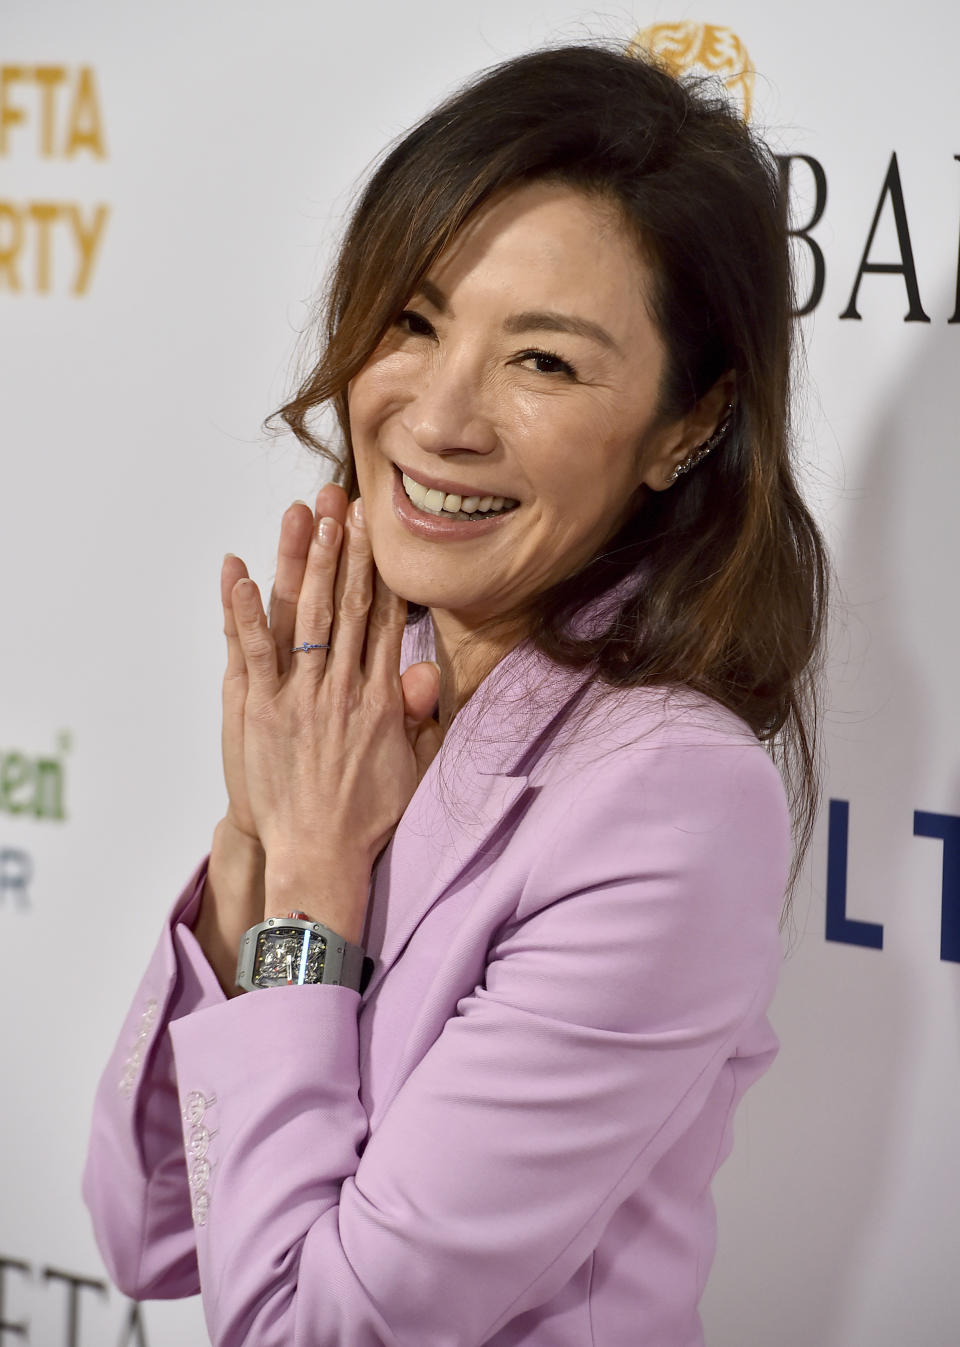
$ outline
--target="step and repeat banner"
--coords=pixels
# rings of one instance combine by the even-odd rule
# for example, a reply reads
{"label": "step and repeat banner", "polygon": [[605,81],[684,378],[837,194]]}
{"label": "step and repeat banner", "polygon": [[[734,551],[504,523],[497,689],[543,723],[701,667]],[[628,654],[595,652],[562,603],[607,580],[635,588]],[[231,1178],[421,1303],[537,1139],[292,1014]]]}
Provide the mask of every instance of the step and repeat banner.
{"label": "step and repeat banner", "polygon": [[679,69],[713,71],[776,150],[791,203],[806,377],[795,408],[805,480],[834,554],[837,576],[826,697],[826,791],[817,835],[796,899],[774,1016],[782,1057],[739,1112],[734,1153],[718,1181],[719,1252],[702,1311],[710,1347],[954,1347],[960,1340],[960,1164],[960,712],[956,711],[960,338],[960,107],[955,70],[960,10],[940,3],[771,6],[758,0],[618,6],[613,14],[571,4],[490,0],[464,5],[218,0],[130,6],[118,0],[8,0],[0,12],[0,574],[0,886],[2,1145],[0,1164],[0,1347],[200,1347],[206,1341],[199,1301],[135,1306],[108,1284],[79,1194],[92,1091],[169,904],[206,847],[223,802],[218,753],[221,644],[217,570],[224,551],[239,551],[267,581],[280,512],[323,481],[321,464],[260,425],[293,385],[302,334],[358,179],[386,143],[475,70],[533,47],[592,35],[655,47]]}

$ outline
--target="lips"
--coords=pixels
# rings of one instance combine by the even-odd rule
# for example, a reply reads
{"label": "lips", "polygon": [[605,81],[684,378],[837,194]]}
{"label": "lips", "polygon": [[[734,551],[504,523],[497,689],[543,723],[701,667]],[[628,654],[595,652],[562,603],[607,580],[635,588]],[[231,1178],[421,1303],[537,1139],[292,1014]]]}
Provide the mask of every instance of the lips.
{"label": "lips", "polygon": [[473,495],[465,498],[457,494],[445,494],[439,490],[426,488],[404,473],[400,478],[406,495],[418,509],[428,514],[459,519],[474,522],[489,515],[508,512],[516,507],[517,502],[509,501],[499,497]]}
{"label": "lips", "polygon": [[489,532],[503,527],[517,510],[513,508],[479,516],[434,513],[421,508],[409,497],[404,487],[400,471],[395,469],[392,500],[394,515],[407,531],[424,540],[432,542],[476,541]]}
{"label": "lips", "polygon": [[440,479],[426,474],[419,470],[413,470],[400,463],[393,464],[397,470],[428,490],[440,491],[445,495],[459,495],[461,499],[480,498],[500,499],[513,504],[519,503],[509,494],[494,487],[471,483],[456,482],[451,479]]}

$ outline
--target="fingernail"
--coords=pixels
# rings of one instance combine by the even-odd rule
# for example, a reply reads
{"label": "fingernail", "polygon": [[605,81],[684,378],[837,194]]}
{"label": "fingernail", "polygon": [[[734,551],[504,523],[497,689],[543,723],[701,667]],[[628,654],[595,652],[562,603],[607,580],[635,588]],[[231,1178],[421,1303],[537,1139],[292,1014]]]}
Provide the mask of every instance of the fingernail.
{"label": "fingernail", "polygon": [[334,518],[330,517],[323,517],[319,523],[317,533],[318,539],[322,544],[327,545],[333,544],[337,538],[339,527],[338,521]]}
{"label": "fingernail", "polygon": [[365,526],[364,513],[362,499],[358,497],[353,503],[352,507],[353,515],[353,519],[356,525],[361,528]]}
{"label": "fingernail", "polygon": [[247,611],[252,611],[255,601],[256,587],[254,582],[247,577],[236,582],[233,592],[233,598],[234,604]]}

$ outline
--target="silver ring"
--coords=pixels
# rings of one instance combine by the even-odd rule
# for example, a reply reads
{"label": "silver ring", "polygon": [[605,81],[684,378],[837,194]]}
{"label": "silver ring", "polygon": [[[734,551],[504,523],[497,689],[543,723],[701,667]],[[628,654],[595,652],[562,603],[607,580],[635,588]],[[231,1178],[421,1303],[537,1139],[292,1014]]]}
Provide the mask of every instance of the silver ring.
{"label": "silver ring", "polygon": [[301,646],[292,648],[290,653],[305,653],[316,650],[329,650],[331,647],[329,643],[312,643],[304,642]]}

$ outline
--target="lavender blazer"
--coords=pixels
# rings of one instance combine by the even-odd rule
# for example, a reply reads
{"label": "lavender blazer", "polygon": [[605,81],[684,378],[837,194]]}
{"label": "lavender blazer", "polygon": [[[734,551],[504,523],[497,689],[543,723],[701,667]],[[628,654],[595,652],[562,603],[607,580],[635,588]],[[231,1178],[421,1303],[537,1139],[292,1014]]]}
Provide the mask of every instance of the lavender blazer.
{"label": "lavender blazer", "polygon": [[[133,1298],[202,1295],[212,1343],[228,1347],[700,1347],[698,1305],[715,1247],[710,1181],[729,1149],[734,1108],[777,1051],[766,1013],[780,964],[778,917],[789,853],[788,814],[777,770],[747,727],[725,709],[689,693],[634,689],[606,700],[583,674],[558,669],[522,646],[506,658],[455,721],[374,871],[365,943],[377,966],[364,994],[333,986],[286,987],[226,1000],[190,931],[204,871],[187,884],[151,961],[98,1090],[83,1190],[111,1277]],[[405,640],[406,662],[424,655]]]}

